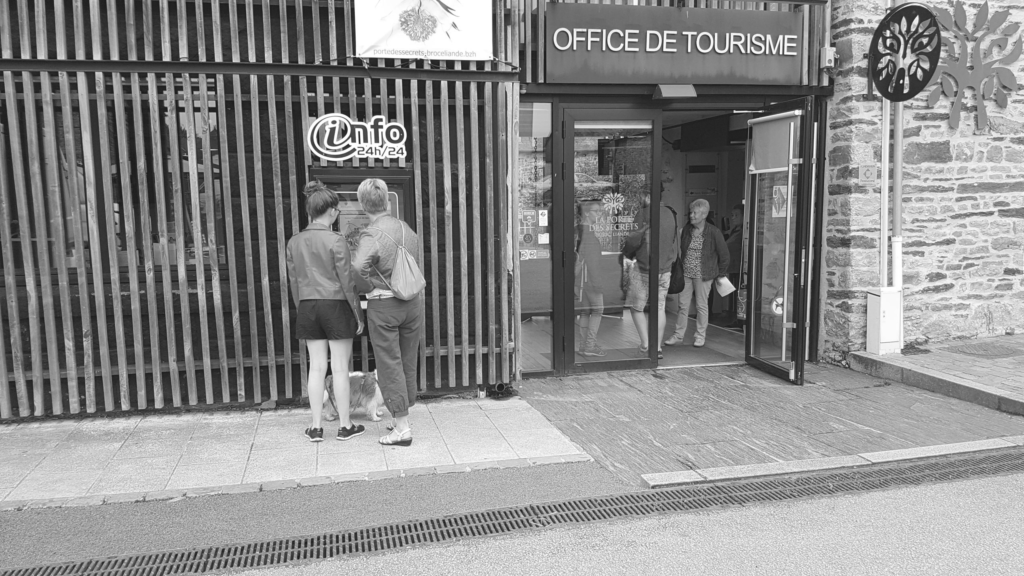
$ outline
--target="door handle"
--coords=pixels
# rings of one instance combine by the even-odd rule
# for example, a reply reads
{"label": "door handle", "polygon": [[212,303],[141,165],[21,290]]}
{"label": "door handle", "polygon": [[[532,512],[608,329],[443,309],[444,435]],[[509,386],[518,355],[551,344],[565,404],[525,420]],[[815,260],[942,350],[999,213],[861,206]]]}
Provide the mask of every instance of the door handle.
{"label": "door handle", "polygon": [[802,289],[805,286],[806,274],[805,265],[806,267],[806,249],[801,249],[801,262],[800,269],[798,272],[800,275],[800,283]]}

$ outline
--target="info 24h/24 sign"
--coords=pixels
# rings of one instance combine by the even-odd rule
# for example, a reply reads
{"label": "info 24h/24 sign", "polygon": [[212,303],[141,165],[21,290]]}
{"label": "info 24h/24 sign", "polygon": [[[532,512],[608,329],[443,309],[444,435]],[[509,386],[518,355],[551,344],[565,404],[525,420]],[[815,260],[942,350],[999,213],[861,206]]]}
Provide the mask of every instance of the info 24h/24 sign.
{"label": "info 24h/24 sign", "polygon": [[399,159],[405,157],[407,132],[403,125],[395,122],[389,122],[381,115],[373,116],[368,123],[353,120],[346,115],[337,112],[319,117],[311,124],[307,133],[307,143],[311,152],[324,160],[335,162],[341,162],[354,158]]}

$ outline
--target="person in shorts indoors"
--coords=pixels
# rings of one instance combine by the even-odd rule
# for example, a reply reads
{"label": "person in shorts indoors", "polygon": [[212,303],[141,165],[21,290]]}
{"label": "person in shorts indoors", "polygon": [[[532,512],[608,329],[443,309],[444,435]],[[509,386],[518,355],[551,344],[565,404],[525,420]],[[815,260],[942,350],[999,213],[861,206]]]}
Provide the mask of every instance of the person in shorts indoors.
{"label": "person in shorts indoors", "polygon": [[308,227],[289,239],[286,250],[286,262],[291,295],[297,307],[296,338],[305,340],[309,355],[308,391],[313,423],[304,433],[310,441],[318,442],[323,440],[322,415],[325,378],[329,357],[340,424],[337,440],[346,440],[364,433],[363,425],[353,425],[349,413],[349,370],[353,339],[363,328],[360,305],[351,266],[350,250],[344,236],[333,231],[330,226],[338,216],[338,197],[317,180],[307,184],[304,190],[306,211],[309,218]]}
{"label": "person in shorts indoors", "polygon": [[708,296],[716,279],[728,274],[730,258],[729,251],[720,228],[706,221],[709,210],[709,203],[703,199],[697,199],[690,204],[689,221],[682,231],[680,244],[681,252],[684,258],[684,268],[685,286],[679,297],[678,315],[674,332],[665,342],[666,346],[682,343],[688,324],[688,313],[691,300],[696,298],[697,322],[694,344],[695,348],[704,346],[708,321]]}
{"label": "person in shorts indoors", "polygon": [[602,211],[602,202],[598,200],[584,200],[580,206],[582,222],[577,228],[577,255],[576,276],[574,280],[575,292],[577,296],[575,305],[581,337],[579,351],[582,356],[603,357],[607,353],[598,345],[597,337],[604,307],[604,298],[598,277],[602,247],[593,229],[598,222]]}
{"label": "person in shorts indoors", "polygon": [[366,179],[358,186],[358,200],[371,222],[361,232],[353,265],[358,273],[370,283],[372,289],[367,295],[367,320],[376,362],[379,385],[386,405],[394,420],[388,435],[380,438],[379,442],[384,445],[410,446],[412,442],[412,433],[408,417],[409,409],[416,403],[420,331],[423,321],[422,295],[406,301],[395,297],[390,288],[390,280],[398,252],[398,245],[402,244],[416,258],[419,253],[419,238],[404,222],[390,215],[387,186],[381,179]]}
{"label": "person in shorts indoors", "polygon": [[[651,262],[650,227],[647,223],[637,232],[626,238],[622,252],[625,257],[635,259],[636,263],[631,267],[625,305],[629,308],[640,339],[638,355],[645,357],[649,355],[648,316],[644,311],[648,303],[649,287],[649,271],[652,264],[657,265],[658,275],[658,301],[657,305],[658,343],[662,340],[666,324],[665,306],[671,274],[672,265],[678,254],[677,233],[675,216],[667,206],[659,206],[660,223],[660,254],[656,262]],[[650,196],[644,197],[644,210],[651,213]],[[658,358],[663,358],[660,344],[658,350]]]}

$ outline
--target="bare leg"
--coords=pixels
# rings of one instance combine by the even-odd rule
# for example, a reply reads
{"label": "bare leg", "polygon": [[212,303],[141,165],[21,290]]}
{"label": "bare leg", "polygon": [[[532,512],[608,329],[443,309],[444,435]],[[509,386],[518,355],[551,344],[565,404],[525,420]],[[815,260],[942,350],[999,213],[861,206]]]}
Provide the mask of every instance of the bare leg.
{"label": "bare leg", "polygon": [[658,313],[658,332],[659,352],[661,349],[660,343],[664,341],[664,336],[666,325],[666,311],[663,306],[659,306]]}
{"label": "bare leg", "polygon": [[405,416],[397,417],[394,422],[395,424],[395,431],[400,435],[410,431],[410,425],[408,415]]}
{"label": "bare leg", "polygon": [[636,327],[641,344],[641,348],[648,349],[648,322],[647,315],[642,311],[638,311],[634,309],[630,309],[631,316]]}
{"label": "bare leg", "polygon": [[353,339],[347,339],[329,341],[330,347],[331,365],[333,377],[333,384],[339,420],[339,426],[345,428],[352,427],[350,412],[350,391],[349,370]]}
{"label": "bare leg", "polygon": [[[322,415],[325,386],[324,382],[328,364],[328,340],[306,340],[309,355],[308,396],[313,419],[312,428],[322,428]],[[334,376],[335,384],[339,378]]]}

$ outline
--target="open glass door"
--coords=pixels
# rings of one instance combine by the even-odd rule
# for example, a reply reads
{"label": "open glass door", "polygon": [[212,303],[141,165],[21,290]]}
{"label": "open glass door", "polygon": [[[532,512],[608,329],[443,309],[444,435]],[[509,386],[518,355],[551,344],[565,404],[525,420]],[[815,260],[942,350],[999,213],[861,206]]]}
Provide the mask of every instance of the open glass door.
{"label": "open glass door", "polygon": [[[657,326],[658,310],[657,269],[641,272],[623,268],[635,262],[622,256],[623,245],[631,235],[637,236],[647,225],[651,233],[645,239],[644,253],[636,258],[657,263],[659,222],[650,222],[650,202],[657,206],[660,199],[660,187],[655,177],[654,166],[660,166],[660,110],[567,109],[563,113],[563,146],[558,162],[561,174],[556,189],[560,230],[555,230],[558,240],[554,246],[565,253],[564,266],[554,275],[562,306],[556,306],[555,317],[564,352],[561,370],[566,373],[632,367],[654,367],[657,358]],[[643,306],[640,300],[647,301],[647,313],[632,310]],[[624,290],[624,279],[634,281]],[[646,295],[641,299],[636,296],[641,291]]]}
{"label": "open glass door", "polygon": [[747,328],[746,333],[746,359],[748,363],[797,384],[803,384],[807,323],[808,274],[812,189],[812,112],[813,99],[809,97],[769,107],[764,113],[749,121],[750,131],[747,202],[749,215]]}

